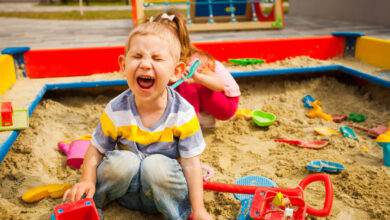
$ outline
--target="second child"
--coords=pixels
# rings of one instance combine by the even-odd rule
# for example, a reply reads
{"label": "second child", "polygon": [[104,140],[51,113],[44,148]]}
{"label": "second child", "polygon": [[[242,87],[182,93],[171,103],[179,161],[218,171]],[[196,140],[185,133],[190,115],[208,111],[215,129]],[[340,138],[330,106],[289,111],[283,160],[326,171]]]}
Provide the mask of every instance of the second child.
{"label": "second child", "polygon": [[227,120],[234,116],[239,104],[240,89],[238,85],[228,70],[224,66],[222,63],[216,60],[209,54],[191,45],[189,34],[184,17],[180,13],[171,10],[157,16],[153,21],[163,23],[169,25],[176,30],[176,32],[181,44],[181,59],[189,65],[191,64],[194,59],[200,59],[202,64],[198,70],[191,79],[188,79],[177,88],[178,93],[193,105],[199,117],[200,122],[203,127],[213,127],[215,123],[215,119],[222,120]]}

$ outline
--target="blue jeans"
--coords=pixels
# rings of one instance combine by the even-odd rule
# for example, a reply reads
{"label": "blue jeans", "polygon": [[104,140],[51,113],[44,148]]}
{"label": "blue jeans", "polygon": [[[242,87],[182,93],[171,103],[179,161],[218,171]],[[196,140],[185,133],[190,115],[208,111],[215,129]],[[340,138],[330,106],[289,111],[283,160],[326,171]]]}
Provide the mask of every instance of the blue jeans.
{"label": "blue jeans", "polygon": [[165,156],[160,154],[153,154],[143,159],[134,153],[129,151],[117,150],[107,152],[97,169],[97,182],[94,200],[97,208],[102,209],[104,205],[116,199],[119,204],[129,209],[142,211],[148,213],[156,213],[160,212],[168,219],[187,219],[191,211],[191,207],[189,201],[187,184],[181,167],[177,160]]}

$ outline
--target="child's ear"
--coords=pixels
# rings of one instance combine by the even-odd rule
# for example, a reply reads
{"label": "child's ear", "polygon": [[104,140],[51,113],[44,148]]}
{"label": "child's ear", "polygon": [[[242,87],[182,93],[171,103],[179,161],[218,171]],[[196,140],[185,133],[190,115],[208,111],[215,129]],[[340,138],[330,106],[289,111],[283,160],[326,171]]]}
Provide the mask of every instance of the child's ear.
{"label": "child's ear", "polygon": [[119,68],[120,66],[120,72],[124,72],[125,68],[125,57],[124,55],[120,55],[118,58]]}
{"label": "child's ear", "polygon": [[186,69],[186,64],[183,62],[178,62],[176,65],[174,74],[172,75],[171,76],[170,80],[171,82],[175,82],[181,78]]}

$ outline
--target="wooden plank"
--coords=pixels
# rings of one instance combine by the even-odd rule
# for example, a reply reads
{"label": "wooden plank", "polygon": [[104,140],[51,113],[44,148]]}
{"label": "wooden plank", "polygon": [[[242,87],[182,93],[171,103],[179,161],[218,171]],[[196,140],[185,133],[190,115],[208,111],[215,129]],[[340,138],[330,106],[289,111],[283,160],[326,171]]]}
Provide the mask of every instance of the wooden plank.
{"label": "wooden plank", "polygon": [[383,68],[387,70],[390,70],[390,40],[386,40],[370,37],[369,37],[364,36],[357,39],[355,54],[355,57],[360,60],[366,63]]}
{"label": "wooden plank", "polygon": [[10,55],[0,55],[0,94],[2,94],[12,87],[16,80],[16,75],[13,57]]}

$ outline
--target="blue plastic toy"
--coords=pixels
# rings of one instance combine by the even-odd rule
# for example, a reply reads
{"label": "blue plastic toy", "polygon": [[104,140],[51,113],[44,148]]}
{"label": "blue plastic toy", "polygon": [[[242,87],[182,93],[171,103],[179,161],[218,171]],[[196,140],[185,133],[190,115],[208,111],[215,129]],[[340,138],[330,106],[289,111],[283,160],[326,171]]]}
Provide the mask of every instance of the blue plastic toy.
{"label": "blue plastic toy", "polygon": [[377,137],[376,141],[383,149],[383,157],[384,165],[388,167],[390,167],[390,122],[387,131]]}
{"label": "blue plastic toy", "polygon": [[383,149],[383,157],[384,165],[388,167],[390,167],[390,143],[378,143]]}
{"label": "blue plastic toy", "polygon": [[316,100],[312,97],[313,96],[307,95],[303,97],[302,100],[303,103],[305,108],[309,108],[310,109],[314,107],[310,104]]}
{"label": "blue plastic toy", "polygon": [[358,140],[357,136],[353,129],[347,126],[341,126],[339,129],[343,136],[347,138],[352,138],[350,139]]}
{"label": "blue plastic toy", "polygon": [[194,61],[190,68],[188,75],[187,75],[183,78],[182,78],[177,81],[172,85],[171,86],[172,89],[175,89],[177,87],[187,79],[191,78],[194,74],[200,65],[201,63],[199,59],[198,59]]}
{"label": "blue plastic toy", "polygon": [[[236,180],[236,184],[240,185],[253,186],[277,187],[277,184],[273,181],[272,180],[265,177],[259,176],[246,176]],[[234,194],[234,197],[240,201],[241,202],[241,206],[240,211],[237,217],[237,220],[249,220],[251,219],[249,215],[251,206],[253,199],[253,195],[247,194]]]}
{"label": "blue plastic toy", "polygon": [[337,173],[342,171],[346,168],[341,164],[336,162],[327,161],[323,160],[316,160],[309,162],[306,167],[309,171],[314,172],[322,172],[333,173]]}

